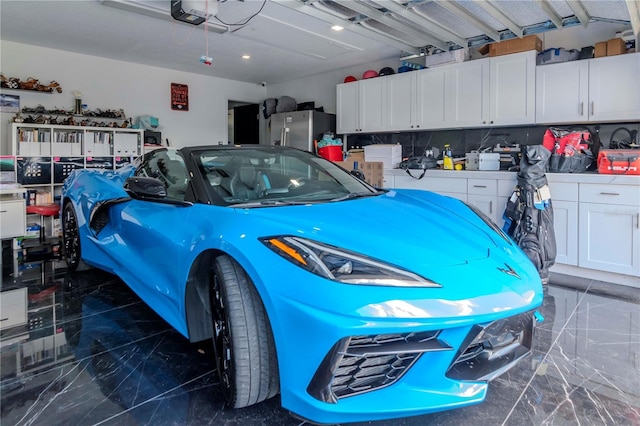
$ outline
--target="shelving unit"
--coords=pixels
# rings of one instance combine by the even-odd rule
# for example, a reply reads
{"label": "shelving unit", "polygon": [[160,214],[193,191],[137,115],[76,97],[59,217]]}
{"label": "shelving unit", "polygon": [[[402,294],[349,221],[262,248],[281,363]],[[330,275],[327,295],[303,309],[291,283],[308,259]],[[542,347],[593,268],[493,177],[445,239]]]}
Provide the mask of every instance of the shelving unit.
{"label": "shelving unit", "polygon": [[[28,123],[12,123],[11,128],[12,154],[15,158],[16,180],[24,186],[28,193],[26,205],[56,202],[59,198],[64,180],[74,169],[91,168],[114,170],[132,162],[134,158],[143,154],[143,138],[144,130],[127,128],[53,125]],[[54,229],[53,222],[46,229]]]}

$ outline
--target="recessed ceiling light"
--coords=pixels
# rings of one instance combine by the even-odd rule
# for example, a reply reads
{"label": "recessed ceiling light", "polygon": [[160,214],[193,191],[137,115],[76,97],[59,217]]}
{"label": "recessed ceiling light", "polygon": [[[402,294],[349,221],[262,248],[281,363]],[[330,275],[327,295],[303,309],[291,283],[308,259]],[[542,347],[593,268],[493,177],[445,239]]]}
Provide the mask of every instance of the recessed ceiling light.
{"label": "recessed ceiling light", "polygon": [[246,60],[251,58],[251,56],[249,55],[242,55],[242,59],[245,59]]}
{"label": "recessed ceiling light", "polygon": [[335,25],[331,27],[332,30],[337,31],[342,31],[344,28],[342,26],[338,25]]}

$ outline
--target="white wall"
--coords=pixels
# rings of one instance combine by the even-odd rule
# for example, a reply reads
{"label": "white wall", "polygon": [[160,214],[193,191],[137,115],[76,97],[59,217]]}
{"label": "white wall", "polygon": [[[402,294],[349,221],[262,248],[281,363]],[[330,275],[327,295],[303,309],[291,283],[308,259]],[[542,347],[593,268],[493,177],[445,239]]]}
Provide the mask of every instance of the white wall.
{"label": "white wall", "polygon": [[[73,91],[78,90],[82,93],[82,100],[90,110],[123,109],[127,116],[134,118],[140,115],[151,115],[159,118],[163,139],[168,138],[172,146],[197,145],[227,143],[228,119],[227,103],[229,99],[259,103],[266,97],[266,88],[253,84],[182,72],[45,48],[2,40],[0,44],[0,61],[2,73],[7,77],[15,77],[25,80],[30,77],[36,78],[44,85],[55,79],[61,86],[64,92],[49,94],[45,92],[11,91],[3,89],[3,93],[21,96],[21,107],[35,107],[42,104],[46,109],[60,108],[72,109],[74,102]],[[187,84],[189,88],[189,111],[173,111],[170,107],[170,86],[172,82]],[[11,145],[9,121],[14,114],[2,113],[0,117],[0,154],[6,155],[11,153]]]}

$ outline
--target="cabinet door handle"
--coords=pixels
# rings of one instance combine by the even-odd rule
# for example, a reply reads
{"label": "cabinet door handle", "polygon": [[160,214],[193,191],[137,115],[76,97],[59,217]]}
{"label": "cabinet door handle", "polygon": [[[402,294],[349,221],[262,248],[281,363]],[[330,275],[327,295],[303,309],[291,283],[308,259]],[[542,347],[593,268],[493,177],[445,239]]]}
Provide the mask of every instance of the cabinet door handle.
{"label": "cabinet door handle", "polygon": [[637,229],[640,229],[640,213],[637,213],[637,220],[636,224]]}
{"label": "cabinet door handle", "polygon": [[7,318],[4,318],[0,319],[0,321],[5,321],[9,320],[8,316]]}
{"label": "cabinet door handle", "polygon": [[580,105],[579,115],[582,116],[584,115],[584,102],[581,102]]}
{"label": "cabinet door handle", "polygon": [[592,100],[591,105],[591,115],[594,115],[595,108],[594,107],[594,103]]}
{"label": "cabinet door handle", "polygon": [[6,210],[0,210],[0,213],[5,213],[8,211]]}
{"label": "cabinet door handle", "polygon": [[474,188],[487,188],[487,186],[485,185],[473,185]]}
{"label": "cabinet door handle", "polygon": [[618,196],[620,195],[620,193],[610,192],[600,192],[601,195],[605,195]]}
{"label": "cabinet door handle", "polygon": [[494,202],[490,201],[489,206],[489,213],[492,214],[493,212],[493,203]]}

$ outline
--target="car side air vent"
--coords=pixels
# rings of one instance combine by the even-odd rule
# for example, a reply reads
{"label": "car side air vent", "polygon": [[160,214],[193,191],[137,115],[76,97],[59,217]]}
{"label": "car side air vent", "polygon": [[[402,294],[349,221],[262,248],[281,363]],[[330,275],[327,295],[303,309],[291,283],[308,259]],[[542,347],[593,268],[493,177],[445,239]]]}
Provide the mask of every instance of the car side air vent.
{"label": "car side air vent", "polygon": [[447,350],[451,350],[450,346],[438,338],[440,331],[398,334],[386,334],[348,337],[338,341],[326,355],[315,374],[307,389],[308,393],[323,402],[336,403],[338,399],[372,391],[393,384],[404,375],[424,352]]}

